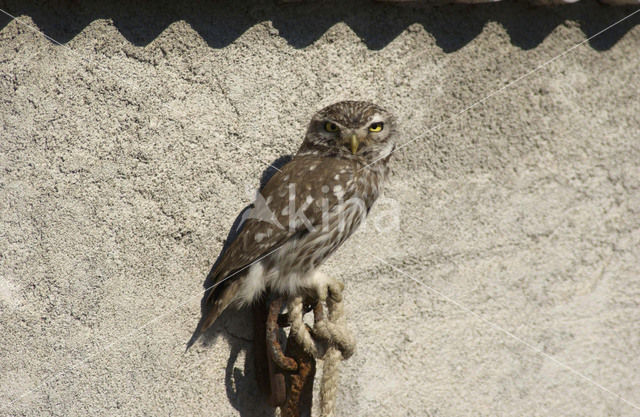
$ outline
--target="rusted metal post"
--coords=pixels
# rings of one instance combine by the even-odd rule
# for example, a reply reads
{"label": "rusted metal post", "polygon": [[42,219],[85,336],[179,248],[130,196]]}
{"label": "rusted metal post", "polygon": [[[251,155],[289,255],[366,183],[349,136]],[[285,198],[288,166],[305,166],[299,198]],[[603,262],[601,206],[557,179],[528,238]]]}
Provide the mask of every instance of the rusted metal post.
{"label": "rusted metal post", "polygon": [[[266,297],[266,301],[262,301],[254,306],[254,328],[255,368],[259,386],[268,398],[269,404],[275,407],[281,406],[281,416],[286,417],[310,417],[311,413],[313,385],[316,369],[316,362],[312,355],[308,354],[300,344],[291,336],[287,339],[286,351],[285,355],[279,340],[279,329],[290,325],[288,316],[280,313],[285,299],[281,297]],[[305,312],[310,311],[312,307],[306,307]]]}
{"label": "rusted metal post", "polygon": [[316,370],[316,362],[314,357],[306,352],[292,335],[287,339],[286,355],[295,358],[298,364],[298,370],[288,375],[287,380],[287,395],[285,404],[281,408],[281,413],[282,417],[311,417],[313,386]]}
{"label": "rusted metal post", "polygon": [[[290,335],[287,341],[286,355],[290,357],[296,358],[299,367],[298,371],[289,375],[287,387],[287,401],[281,409],[282,413],[282,417],[311,417],[313,386],[316,370],[316,361],[314,357],[304,350],[304,348],[294,337]],[[312,301],[305,305],[304,313],[314,310],[314,320],[318,320],[322,317],[323,311],[322,304],[316,301]]]}

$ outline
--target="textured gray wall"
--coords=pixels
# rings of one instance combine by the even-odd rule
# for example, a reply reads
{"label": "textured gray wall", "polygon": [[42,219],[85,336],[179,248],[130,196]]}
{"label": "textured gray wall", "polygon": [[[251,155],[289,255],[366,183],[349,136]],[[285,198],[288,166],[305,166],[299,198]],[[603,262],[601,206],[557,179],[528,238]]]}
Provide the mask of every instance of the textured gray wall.
{"label": "textured gray wall", "polygon": [[344,281],[348,320],[358,340],[358,351],[343,367],[338,416],[640,416],[640,352],[640,13],[461,114],[462,110],[637,9],[605,7],[589,2],[555,8],[538,8],[512,3],[415,9],[365,2],[277,7],[271,1],[242,5],[189,2],[189,6],[141,2],[106,5],[91,2],[32,4],[0,2],[1,7],[65,45],[61,47],[16,21],[0,15],[0,414],[34,416],[138,415],[209,416],[272,416],[257,392],[252,366],[249,312],[227,312],[218,325],[187,353],[183,350],[199,317],[202,284],[238,212],[249,202],[267,164],[296,150],[310,115],[324,105],[344,98],[369,99],[393,110],[401,121],[401,143],[420,137],[393,155],[394,176],[369,222],[323,268]]}

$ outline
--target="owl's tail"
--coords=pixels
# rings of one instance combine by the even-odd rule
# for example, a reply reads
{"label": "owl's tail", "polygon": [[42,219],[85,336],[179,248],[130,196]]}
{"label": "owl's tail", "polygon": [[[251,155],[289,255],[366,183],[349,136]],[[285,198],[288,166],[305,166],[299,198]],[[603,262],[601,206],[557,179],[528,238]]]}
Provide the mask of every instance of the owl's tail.
{"label": "owl's tail", "polygon": [[206,331],[217,319],[222,313],[234,300],[240,284],[240,280],[234,280],[219,282],[221,284],[210,288],[204,298],[202,309],[202,316],[198,325],[187,345],[186,351],[192,346],[202,333]]}

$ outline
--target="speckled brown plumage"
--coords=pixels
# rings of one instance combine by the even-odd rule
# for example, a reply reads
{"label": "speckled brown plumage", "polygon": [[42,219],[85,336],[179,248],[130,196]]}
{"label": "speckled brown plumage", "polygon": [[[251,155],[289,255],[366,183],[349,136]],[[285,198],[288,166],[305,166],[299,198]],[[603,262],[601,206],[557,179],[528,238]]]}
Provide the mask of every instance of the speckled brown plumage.
{"label": "speckled brown plumage", "polygon": [[369,102],[346,101],[337,103],[318,112],[311,120],[304,140],[295,157],[270,179],[258,196],[236,239],[230,244],[213,273],[215,286],[207,293],[205,310],[199,329],[203,331],[212,324],[222,311],[231,303],[250,303],[268,287],[273,291],[288,294],[295,294],[320,285],[324,277],[316,270],[356,229],[362,222],[381,192],[381,187],[389,172],[387,163],[393,148],[394,119],[390,113]]}

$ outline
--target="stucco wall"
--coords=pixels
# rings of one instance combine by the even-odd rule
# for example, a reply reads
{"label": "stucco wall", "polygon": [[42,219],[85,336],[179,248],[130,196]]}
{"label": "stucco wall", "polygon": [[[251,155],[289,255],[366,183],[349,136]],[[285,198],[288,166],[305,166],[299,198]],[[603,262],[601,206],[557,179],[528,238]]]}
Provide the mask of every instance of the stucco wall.
{"label": "stucco wall", "polygon": [[[370,221],[323,268],[344,281],[348,320],[359,344],[355,356],[343,364],[338,416],[630,416],[640,414],[640,310],[640,13],[572,50],[522,80],[508,84],[638,9],[605,7],[592,2],[545,9],[514,3],[416,9],[369,3],[278,6],[269,1],[178,5],[147,2],[53,2],[42,5],[0,1],[21,23],[0,15],[0,415],[38,416],[135,415],[182,416],[268,416],[274,413],[257,394],[251,356],[251,316],[245,311],[225,314],[219,324],[187,353],[183,350],[199,318],[202,284],[238,212],[248,204],[268,163],[296,150],[312,112],[339,99],[368,99],[395,111],[401,125],[399,143],[415,140],[392,156],[393,176]],[[65,46],[57,45],[25,25],[34,26]]]}

